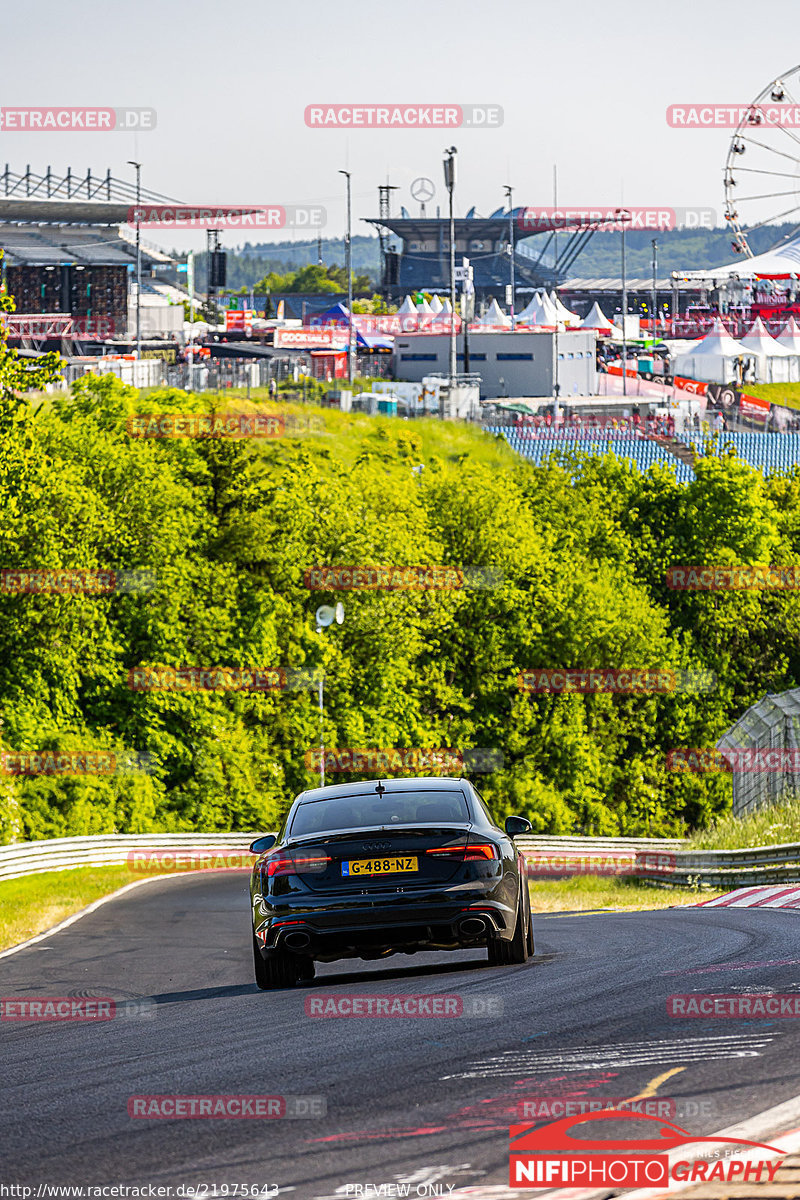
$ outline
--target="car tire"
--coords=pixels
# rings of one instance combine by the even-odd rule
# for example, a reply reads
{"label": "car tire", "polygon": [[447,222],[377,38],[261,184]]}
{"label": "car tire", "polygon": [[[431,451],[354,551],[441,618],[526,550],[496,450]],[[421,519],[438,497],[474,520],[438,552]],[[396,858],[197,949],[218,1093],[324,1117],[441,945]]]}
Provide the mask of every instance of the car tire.
{"label": "car tire", "polygon": [[272,990],[291,987],[296,984],[300,976],[298,960],[292,955],[282,950],[273,950],[263,959],[254,934],[253,939],[255,978],[257,987],[261,990]]}
{"label": "car tire", "polygon": [[499,938],[493,939],[488,945],[488,956],[490,965],[500,966],[509,965],[520,965],[525,963],[529,956],[529,945],[532,940],[531,919],[526,920],[525,903],[520,893],[513,936],[510,941]]}
{"label": "car tire", "polygon": [[256,986],[261,990],[267,990],[270,986],[267,975],[265,962],[261,954],[258,941],[253,933],[253,948],[254,970]]}

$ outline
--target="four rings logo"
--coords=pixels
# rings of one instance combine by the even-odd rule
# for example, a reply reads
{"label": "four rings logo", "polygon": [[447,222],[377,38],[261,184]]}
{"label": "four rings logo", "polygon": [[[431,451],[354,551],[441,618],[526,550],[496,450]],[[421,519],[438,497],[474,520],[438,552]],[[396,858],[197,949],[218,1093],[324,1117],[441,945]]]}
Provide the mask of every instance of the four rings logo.
{"label": "four rings logo", "polygon": [[[671,1181],[702,1182],[749,1180],[772,1182],[785,1154],[775,1146],[728,1137],[696,1137],[681,1127],[656,1118],[621,1110],[606,1110],[598,1113],[567,1118],[536,1128],[527,1125],[513,1125],[510,1129],[510,1186],[518,1188],[552,1188],[558,1186],[587,1186],[616,1189],[634,1187],[666,1189]],[[600,1140],[573,1135],[572,1128],[598,1121],[610,1121],[614,1130],[621,1123],[632,1124],[641,1136],[625,1138],[615,1137]],[[699,1146],[707,1143],[744,1149],[701,1153]],[[753,1158],[753,1150],[769,1151],[770,1158]]]}
{"label": "four rings logo", "polygon": [[388,851],[391,847],[391,842],[387,840],[388,841],[365,842],[363,846],[365,852],[371,853]]}

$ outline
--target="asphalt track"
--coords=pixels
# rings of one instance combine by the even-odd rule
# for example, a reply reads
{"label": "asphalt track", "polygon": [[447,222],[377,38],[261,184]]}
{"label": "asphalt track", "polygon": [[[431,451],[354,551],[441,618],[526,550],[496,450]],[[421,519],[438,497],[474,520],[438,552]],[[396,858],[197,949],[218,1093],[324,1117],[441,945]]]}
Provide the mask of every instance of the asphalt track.
{"label": "asphalt track", "polygon": [[[223,871],[152,881],[100,907],[61,932],[0,961],[1,997],[98,996],[152,999],[150,1014],[98,1023],[0,1022],[0,1183],[207,1185],[256,1184],[301,1200],[350,1195],[396,1194],[397,1183],[410,1183],[412,1196],[472,1188],[472,1196],[508,1196],[508,1125],[524,1117],[519,1104],[569,1098],[624,1099],[646,1093],[676,1102],[671,1118],[698,1136],[727,1127],[800,1094],[800,1020],[671,1019],[665,1001],[674,992],[800,992],[800,915],[781,910],[684,908],[644,913],[555,914],[536,918],[536,958],[523,967],[490,968],[483,952],[393,957],[385,962],[319,965],[315,982],[275,993],[258,993],[252,981],[246,874]],[[324,1097],[325,1116],[271,1120],[141,1120],[128,1116],[128,1097],[154,1094]],[[445,994],[492,1003],[493,1016],[425,1018],[310,1018],[305,1011],[306,998],[323,993],[371,995]]]}

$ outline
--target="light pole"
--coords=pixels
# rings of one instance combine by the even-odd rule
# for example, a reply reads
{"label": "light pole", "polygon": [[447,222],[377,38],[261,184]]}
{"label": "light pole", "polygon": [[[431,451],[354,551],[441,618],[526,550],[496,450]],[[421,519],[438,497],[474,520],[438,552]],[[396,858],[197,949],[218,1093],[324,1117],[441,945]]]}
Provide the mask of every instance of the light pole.
{"label": "light pole", "polygon": [[453,383],[456,375],[457,362],[455,322],[456,298],[455,269],[455,251],[454,190],[456,179],[456,159],[457,149],[452,146],[444,151],[447,157],[444,161],[444,171],[445,185],[449,194],[450,292],[451,311],[450,318],[450,339],[449,370],[450,382]]}
{"label": "light pole", "polygon": [[651,243],[652,247],[653,292],[652,297],[652,307],[654,350],[657,337],[657,239],[653,238]]}
{"label": "light pole", "polygon": [[[341,625],[344,619],[344,607],[340,602],[335,607],[324,605],[319,606],[315,612],[316,632],[321,635],[323,630],[335,622]],[[320,719],[320,786],[325,787],[324,742],[324,673],[321,672],[318,683],[318,704]]]}
{"label": "light pole", "polygon": [[128,159],[128,165],[134,166],[136,173],[136,275],[137,283],[136,306],[136,356],[137,360],[141,358],[141,329],[140,314],[141,308],[140,304],[141,288],[141,258],[140,225],[141,218],[140,207],[141,192],[140,181],[141,163]]}
{"label": "light pole", "polygon": [[351,261],[351,173],[345,170],[338,171],[346,177],[347,212],[346,217],[345,256],[345,267],[347,275],[348,297],[348,350],[347,354],[348,372],[348,382],[352,384],[354,375],[353,366],[353,322],[352,317],[353,295]]}
{"label": "light pole", "polygon": [[622,370],[623,396],[627,396],[627,342],[626,323],[627,301],[626,264],[625,223],[631,214],[627,210],[619,209],[617,210],[621,223],[621,263],[622,305]]}
{"label": "light pole", "polygon": [[512,333],[516,328],[515,306],[515,251],[513,210],[512,197],[513,190],[510,185],[506,185],[504,190],[508,201],[509,213],[509,241],[510,275],[511,300],[510,311]]}

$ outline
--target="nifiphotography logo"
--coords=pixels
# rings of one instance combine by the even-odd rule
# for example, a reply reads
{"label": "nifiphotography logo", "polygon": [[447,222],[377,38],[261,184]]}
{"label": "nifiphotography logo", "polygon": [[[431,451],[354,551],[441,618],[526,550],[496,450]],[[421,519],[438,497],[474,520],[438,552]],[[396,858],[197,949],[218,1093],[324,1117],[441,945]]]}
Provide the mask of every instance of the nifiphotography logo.
{"label": "nifiphotography logo", "polygon": [[[637,1187],[663,1190],[671,1182],[772,1182],[786,1153],[774,1146],[730,1137],[699,1137],[665,1120],[620,1110],[606,1111],[566,1118],[534,1129],[530,1124],[510,1126],[510,1186],[518,1188],[552,1188],[565,1185],[615,1189]],[[602,1138],[603,1124],[595,1124],[588,1136],[574,1136],[573,1128],[598,1122],[610,1123],[614,1133],[621,1122],[634,1126],[639,1136]],[[743,1148],[722,1153],[718,1150],[703,1153],[701,1146],[705,1144]],[[769,1151],[769,1157],[755,1153]]]}

